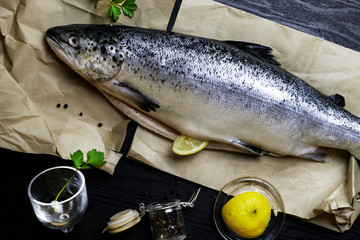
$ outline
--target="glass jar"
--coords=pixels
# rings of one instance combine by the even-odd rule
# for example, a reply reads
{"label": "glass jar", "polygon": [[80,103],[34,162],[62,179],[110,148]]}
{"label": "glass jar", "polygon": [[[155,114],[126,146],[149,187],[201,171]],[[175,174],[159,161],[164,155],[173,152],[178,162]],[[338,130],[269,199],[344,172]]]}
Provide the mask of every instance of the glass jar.
{"label": "glass jar", "polygon": [[144,202],[139,204],[139,213],[137,210],[127,209],[120,212],[112,216],[107,226],[102,232],[109,231],[109,234],[121,232],[137,224],[140,220],[147,212],[149,216],[152,234],[154,240],[181,240],[186,238],[185,228],[182,211],[182,207],[193,207],[201,188],[197,188],[199,189],[193,193],[188,202],[181,202],[177,199],[163,203],[156,202],[145,206]]}
{"label": "glass jar", "polygon": [[169,202],[163,203],[153,203],[147,206],[147,210],[148,210],[153,238],[155,240],[180,240],[186,238],[185,227],[181,208],[181,204],[180,200],[175,199],[175,200]]}

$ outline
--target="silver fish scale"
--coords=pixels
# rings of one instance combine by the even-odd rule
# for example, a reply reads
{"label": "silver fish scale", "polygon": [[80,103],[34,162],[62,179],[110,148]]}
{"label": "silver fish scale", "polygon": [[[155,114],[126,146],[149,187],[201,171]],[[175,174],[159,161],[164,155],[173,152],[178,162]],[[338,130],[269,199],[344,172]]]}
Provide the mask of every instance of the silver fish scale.
{"label": "silver fish scale", "polygon": [[[249,96],[255,99],[260,99],[264,100],[264,96],[269,96],[269,102],[285,106],[285,103],[291,103],[288,108],[293,110],[300,109],[303,104],[318,107],[327,104],[332,104],[328,101],[328,97],[316,91],[294,76],[278,68],[269,66],[245,53],[224,45],[211,41],[210,42],[175,34],[168,34],[160,35],[152,31],[144,31],[144,34],[135,33],[130,29],[124,40],[126,43],[124,49],[133,65],[130,66],[130,70],[136,73],[141,69],[148,69],[151,74],[151,80],[158,83],[166,84],[175,91],[187,90],[190,89],[198,94],[205,94],[208,100],[212,97],[220,97],[226,93],[231,96],[231,101],[236,100],[240,101],[245,97]],[[323,108],[328,115],[328,105]],[[319,104],[323,97],[325,99],[324,103]],[[191,81],[182,81],[185,79],[191,79]],[[313,102],[315,98],[319,102]],[[150,76],[143,76],[144,79]],[[131,48],[127,50],[129,44]],[[218,95],[218,90],[222,93]],[[135,59],[131,59],[134,55]],[[138,59],[137,63],[134,62]]]}
{"label": "silver fish scale", "polygon": [[[143,101],[150,101],[153,107],[146,114],[172,127],[180,132],[196,138],[222,142],[253,149],[252,146],[279,155],[293,155],[321,161],[326,160],[323,147],[337,148],[347,150],[356,157],[360,158],[360,119],[333,102],[330,98],[283,69],[268,63],[252,52],[241,49],[231,44],[207,39],[160,31],[118,26],[76,25],[76,28],[99,46],[96,54],[112,55],[123,54],[123,60],[119,74],[109,73],[113,78],[109,81],[93,79],[87,79],[102,90],[132,105],[130,98],[136,102],[131,106],[135,107]],[[59,27],[63,31],[67,31],[66,27]],[[117,50],[111,52],[109,46]],[[81,73],[90,69],[80,69]],[[70,58],[68,64],[73,65]]]}
{"label": "silver fish scale", "polygon": [[[174,34],[164,34],[160,35],[152,31],[146,31],[141,35],[130,30],[128,34],[132,48],[137,50],[134,54],[145,60],[138,63],[141,67],[148,68],[153,74],[152,81],[159,81],[163,84],[168,81],[172,82],[169,87],[176,91],[192,91],[196,94],[205,94],[207,102],[214,98],[213,103],[221,103],[231,111],[238,110],[239,104],[229,105],[225,104],[232,102],[245,102],[241,108],[250,109],[250,113],[254,114],[254,107],[264,106],[266,109],[258,109],[258,116],[263,115],[268,106],[279,106],[284,107],[292,113],[313,118],[318,118],[319,124],[330,119],[344,125],[345,121],[343,109],[330,102],[328,97],[317,91],[301,80],[279,68],[267,64],[245,53],[231,47],[211,41]],[[350,127],[352,131],[356,130],[348,123],[345,127]],[[258,104],[257,101],[265,102],[267,104]],[[189,78],[193,81],[181,81]]]}

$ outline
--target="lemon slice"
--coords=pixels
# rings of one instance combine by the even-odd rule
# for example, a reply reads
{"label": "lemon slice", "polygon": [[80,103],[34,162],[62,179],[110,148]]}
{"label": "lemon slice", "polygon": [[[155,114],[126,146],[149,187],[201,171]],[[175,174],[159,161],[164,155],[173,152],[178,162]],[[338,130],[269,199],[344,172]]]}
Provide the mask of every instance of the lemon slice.
{"label": "lemon slice", "polygon": [[182,155],[188,155],[193,154],[200,151],[208,145],[209,141],[199,140],[180,134],[175,140],[173,144],[172,150],[175,154]]}

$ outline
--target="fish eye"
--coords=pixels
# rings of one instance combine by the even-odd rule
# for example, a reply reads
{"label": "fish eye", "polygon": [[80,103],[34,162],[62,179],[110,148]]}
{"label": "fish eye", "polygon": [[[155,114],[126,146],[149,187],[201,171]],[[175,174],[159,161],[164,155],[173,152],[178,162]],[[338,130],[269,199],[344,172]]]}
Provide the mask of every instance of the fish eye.
{"label": "fish eye", "polygon": [[79,44],[79,38],[75,36],[71,36],[69,39],[69,44],[74,47],[77,47]]}
{"label": "fish eye", "polygon": [[120,61],[123,61],[125,57],[123,53],[119,53],[119,57]]}

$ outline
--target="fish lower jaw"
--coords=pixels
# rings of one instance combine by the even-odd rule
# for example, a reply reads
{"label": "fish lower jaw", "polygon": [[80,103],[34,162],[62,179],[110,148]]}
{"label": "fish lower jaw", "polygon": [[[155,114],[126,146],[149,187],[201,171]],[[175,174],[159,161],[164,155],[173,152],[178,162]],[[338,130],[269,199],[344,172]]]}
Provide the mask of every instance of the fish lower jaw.
{"label": "fish lower jaw", "polygon": [[[56,52],[56,48],[58,48],[62,50],[62,47],[61,46],[56,40],[49,36],[46,36],[46,40],[51,48],[52,48],[53,51]],[[56,47],[55,49],[53,48]]]}

